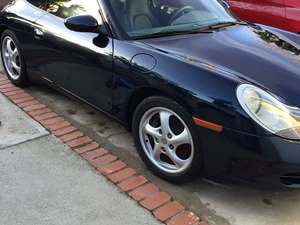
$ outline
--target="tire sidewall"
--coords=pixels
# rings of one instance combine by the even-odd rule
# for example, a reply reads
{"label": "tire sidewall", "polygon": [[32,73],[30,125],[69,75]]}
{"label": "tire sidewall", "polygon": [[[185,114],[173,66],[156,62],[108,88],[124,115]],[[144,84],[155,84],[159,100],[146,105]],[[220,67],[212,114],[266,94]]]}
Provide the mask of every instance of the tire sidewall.
{"label": "tire sidewall", "polygon": [[[176,102],[168,98],[159,96],[153,96],[155,97],[150,97],[141,102],[135,111],[132,123],[132,127],[133,135],[138,153],[147,166],[155,173],[164,179],[165,179],[174,183],[180,183],[185,182],[201,174],[203,157],[199,135],[197,135],[195,126],[192,120],[192,116],[180,105]],[[189,129],[192,137],[194,145],[194,157],[190,166],[186,170],[181,173],[175,174],[167,173],[161,170],[153,164],[144,151],[141,142],[139,132],[139,128],[141,119],[146,112],[150,109],[155,107],[163,107],[173,111],[185,122]]]}
{"label": "tire sidewall", "polygon": [[[6,30],[2,33],[1,38],[1,58],[3,66],[4,69],[9,80],[13,83],[18,86],[25,86],[29,83],[28,82],[26,71],[26,66],[25,61],[23,56],[23,52],[20,44],[15,34],[10,30]],[[21,58],[21,63],[20,61],[21,67],[21,71],[20,75],[18,79],[13,79],[9,74],[4,63],[3,58],[2,47],[3,41],[5,37],[9,37],[12,38],[15,44],[18,49],[19,53],[19,57]]]}

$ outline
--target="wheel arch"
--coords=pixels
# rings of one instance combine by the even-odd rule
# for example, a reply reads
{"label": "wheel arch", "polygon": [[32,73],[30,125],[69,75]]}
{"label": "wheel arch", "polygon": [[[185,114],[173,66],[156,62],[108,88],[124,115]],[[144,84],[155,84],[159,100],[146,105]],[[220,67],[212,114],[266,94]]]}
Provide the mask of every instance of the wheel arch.
{"label": "wheel arch", "polygon": [[147,98],[151,97],[152,96],[161,96],[166,97],[180,104],[189,112],[190,112],[190,108],[183,100],[176,98],[172,97],[172,95],[171,95],[166,92],[154,87],[143,87],[138,89],[133,92],[129,99],[127,113],[127,120],[129,129],[131,130],[131,122],[132,124],[133,115],[136,109],[141,102]]}
{"label": "wheel arch", "polygon": [[8,28],[8,27],[4,25],[0,25],[0,37],[4,31],[10,28]]}
{"label": "wheel arch", "polygon": [[4,25],[0,25],[0,37],[1,37],[4,31],[10,28],[8,28],[8,27]]}

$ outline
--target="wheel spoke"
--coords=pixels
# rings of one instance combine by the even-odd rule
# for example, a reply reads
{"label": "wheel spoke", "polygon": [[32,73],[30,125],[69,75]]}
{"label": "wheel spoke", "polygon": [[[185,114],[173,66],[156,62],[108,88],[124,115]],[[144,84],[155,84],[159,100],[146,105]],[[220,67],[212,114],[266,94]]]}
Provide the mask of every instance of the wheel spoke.
{"label": "wheel spoke", "polygon": [[18,55],[19,57],[18,50],[15,48],[12,53],[12,59],[15,63],[16,62]]}
{"label": "wheel spoke", "polygon": [[169,122],[171,115],[172,114],[166,111],[162,111],[158,114],[160,115],[160,119],[162,132],[164,136],[168,134],[168,133],[172,133],[172,131],[171,131]]}
{"label": "wheel spoke", "polygon": [[8,59],[10,56],[8,52],[9,51],[5,51],[4,53],[4,57]]}
{"label": "wheel spoke", "polygon": [[190,144],[190,137],[187,129],[185,128],[181,134],[175,136],[171,139],[169,141],[170,143],[176,147],[177,147],[184,144]]}
{"label": "wheel spoke", "polygon": [[7,66],[10,72],[13,68],[13,67],[12,63],[7,63]]}
{"label": "wheel spoke", "polygon": [[12,55],[14,51],[13,50],[11,46],[12,42],[9,38],[6,43],[6,47],[9,54]]}
{"label": "wheel spoke", "polygon": [[153,157],[154,159],[159,161],[160,160],[160,156],[162,152],[161,151],[161,146],[159,144],[155,143],[153,150]]}
{"label": "wheel spoke", "polygon": [[21,71],[21,69],[13,60],[12,62],[12,68],[14,68],[19,75]]}
{"label": "wheel spoke", "polygon": [[152,126],[151,126],[148,122],[144,128],[144,132],[149,135],[153,137],[154,138],[160,138],[161,136],[159,132],[159,128],[156,128]]}
{"label": "wheel spoke", "polygon": [[175,151],[168,150],[167,153],[168,156],[173,163],[174,163],[177,168],[180,168],[184,166],[187,162],[187,160],[183,160],[181,159],[177,156]]}
{"label": "wheel spoke", "polygon": [[21,71],[21,69],[20,67],[17,62],[18,55],[19,57],[18,50],[16,49],[14,49],[12,56],[12,67],[16,70],[19,75]]}

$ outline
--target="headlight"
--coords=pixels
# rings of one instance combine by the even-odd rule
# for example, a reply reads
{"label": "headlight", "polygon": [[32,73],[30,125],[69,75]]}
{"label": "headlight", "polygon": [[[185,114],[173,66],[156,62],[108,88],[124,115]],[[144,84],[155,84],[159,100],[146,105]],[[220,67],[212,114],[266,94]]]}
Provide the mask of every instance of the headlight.
{"label": "headlight", "polygon": [[298,108],[288,106],[282,103],[276,98],[267,92],[255,86],[246,84],[243,84],[238,87],[237,92],[237,97],[243,109],[248,113],[251,118],[264,128],[272,133],[284,138],[298,140],[300,139],[300,109]]}

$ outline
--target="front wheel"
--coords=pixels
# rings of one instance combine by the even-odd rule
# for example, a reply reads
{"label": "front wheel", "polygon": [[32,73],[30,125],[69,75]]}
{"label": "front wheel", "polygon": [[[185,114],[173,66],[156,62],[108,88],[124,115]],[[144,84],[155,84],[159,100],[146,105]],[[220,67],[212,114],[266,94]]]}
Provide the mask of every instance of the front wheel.
{"label": "front wheel", "polygon": [[8,78],[16,85],[21,86],[28,84],[28,81],[26,72],[26,68],[23,56],[17,39],[15,35],[12,31],[8,30],[7,30],[2,33],[1,40],[1,55],[4,68]]}
{"label": "front wheel", "polygon": [[192,116],[181,106],[173,100],[163,97],[158,96],[156,97],[150,97],[143,101],[137,108],[135,112],[132,125],[135,142],[139,154],[148,167],[155,173],[166,180],[177,183],[184,182],[192,178],[201,173],[202,161],[202,156],[200,148],[200,142],[198,136],[195,132],[195,126],[192,121]]}

